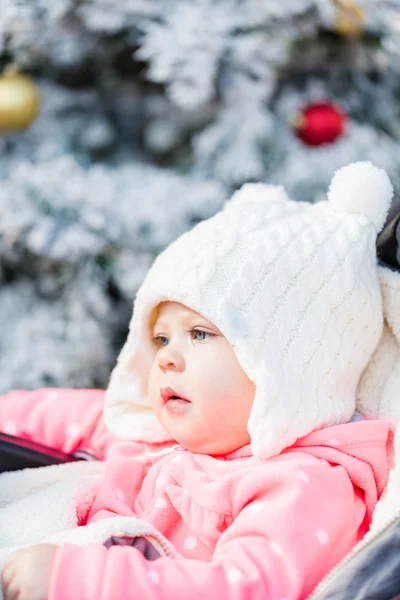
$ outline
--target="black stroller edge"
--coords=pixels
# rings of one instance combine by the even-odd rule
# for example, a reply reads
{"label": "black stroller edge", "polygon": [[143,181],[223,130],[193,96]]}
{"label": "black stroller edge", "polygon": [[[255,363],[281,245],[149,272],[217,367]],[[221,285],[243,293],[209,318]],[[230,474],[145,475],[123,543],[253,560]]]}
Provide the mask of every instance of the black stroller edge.
{"label": "black stroller edge", "polygon": [[60,451],[39,443],[4,433],[0,433],[0,472],[10,471],[14,471],[26,468],[33,468],[58,464],[67,463],[80,460],[92,460],[96,458],[88,452],[80,451],[70,454]]}

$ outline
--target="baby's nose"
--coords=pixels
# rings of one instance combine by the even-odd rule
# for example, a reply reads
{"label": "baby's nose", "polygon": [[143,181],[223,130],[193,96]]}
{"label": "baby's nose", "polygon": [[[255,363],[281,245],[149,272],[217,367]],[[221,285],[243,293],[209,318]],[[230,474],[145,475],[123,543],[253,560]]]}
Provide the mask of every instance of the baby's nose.
{"label": "baby's nose", "polygon": [[177,371],[182,371],[184,367],[184,360],[182,354],[177,350],[168,345],[160,349],[158,353],[158,364],[160,369],[165,372],[170,370]]}

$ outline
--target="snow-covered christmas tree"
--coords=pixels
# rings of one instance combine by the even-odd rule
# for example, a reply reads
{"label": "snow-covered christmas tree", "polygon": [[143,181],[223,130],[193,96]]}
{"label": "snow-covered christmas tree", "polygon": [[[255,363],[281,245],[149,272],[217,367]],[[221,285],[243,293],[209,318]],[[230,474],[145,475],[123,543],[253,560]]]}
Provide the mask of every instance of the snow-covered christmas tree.
{"label": "snow-covered christmas tree", "polygon": [[232,191],[244,182],[257,180],[284,184],[296,200],[319,201],[335,169],[351,161],[368,159],[387,170],[396,188],[400,190],[400,0],[124,0],[0,0],[0,263],[0,393],[16,387],[65,386],[105,386],[128,325],[134,295],[154,257],[179,234],[216,212]]}

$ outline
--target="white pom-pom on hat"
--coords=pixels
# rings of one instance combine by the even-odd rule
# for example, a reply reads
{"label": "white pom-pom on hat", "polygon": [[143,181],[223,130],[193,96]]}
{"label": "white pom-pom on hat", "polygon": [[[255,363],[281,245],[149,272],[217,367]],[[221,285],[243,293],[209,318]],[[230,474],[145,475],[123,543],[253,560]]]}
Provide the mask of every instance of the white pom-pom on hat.
{"label": "white pom-pom on hat", "polygon": [[371,162],[356,162],[341,168],[335,173],[332,179],[328,193],[328,198],[333,207],[339,212],[356,213],[366,216],[374,225],[378,232],[382,229],[393,197],[393,187],[385,170],[375,167]]}

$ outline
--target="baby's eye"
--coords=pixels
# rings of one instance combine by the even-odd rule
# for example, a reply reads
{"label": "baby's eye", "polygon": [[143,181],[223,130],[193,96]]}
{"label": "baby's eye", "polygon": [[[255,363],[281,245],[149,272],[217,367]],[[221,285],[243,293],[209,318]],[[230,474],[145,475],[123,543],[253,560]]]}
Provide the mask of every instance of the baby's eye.
{"label": "baby's eye", "polygon": [[153,336],[152,341],[153,345],[159,348],[167,345],[168,341],[168,339],[166,336],[162,335],[158,335],[154,337]]}
{"label": "baby's eye", "polygon": [[192,338],[196,341],[205,341],[205,340],[216,336],[212,333],[201,329],[193,329],[191,332]]}

